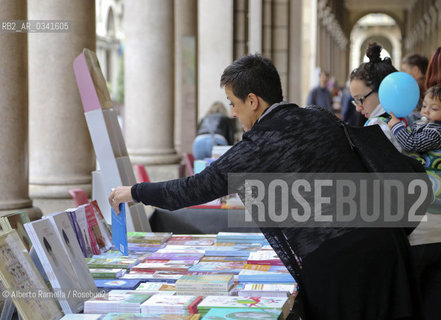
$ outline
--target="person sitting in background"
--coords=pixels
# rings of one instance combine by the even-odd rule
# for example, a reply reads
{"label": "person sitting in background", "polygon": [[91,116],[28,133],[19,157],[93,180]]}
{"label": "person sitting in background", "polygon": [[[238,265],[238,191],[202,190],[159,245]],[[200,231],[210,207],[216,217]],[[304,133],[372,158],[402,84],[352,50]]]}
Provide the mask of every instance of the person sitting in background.
{"label": "person sitting in background", "polygon": [[410,152],[415,152],[420,153],[429,151],[433,151],[441,149],[441,83],[428,89],[424,94],[423,104],[420,112],[421,120],[414,122],[407,130],[404,123],[399,120],[391,111],[390,113],[392,118],[388,123],[388,125],[397,140],[405,151]]}
{"label": "person sitting in background", "polygon": [[211,157],[212,148],[216,145],[230,145],[234,144],[234,139],[235,127],[232,119],[228,117],[227,111],[225,107],[222,103],[217,101],[212,104],[205,117],[200,122],[198,126],[197,135],[193,143],[193,154],[195,159],[200,160]]}
{"label": "person sitting in background", "polygon": [[311,90],[308,96],[306,105],[316,105],[327,109],[333,113],[333,101],[331,93],[327,88],[327,84],[329,80],[329,75],[326,71],[321,71],[319,75],[319,85]]}

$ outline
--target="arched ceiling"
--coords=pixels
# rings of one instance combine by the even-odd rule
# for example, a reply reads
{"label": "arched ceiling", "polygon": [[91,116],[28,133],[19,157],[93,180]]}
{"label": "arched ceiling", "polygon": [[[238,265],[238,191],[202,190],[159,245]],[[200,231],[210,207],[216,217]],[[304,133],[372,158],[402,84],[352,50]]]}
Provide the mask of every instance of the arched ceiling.
{"label": "arched ceiling", "polygon": [[349,35],[356,22],[361,18],[366,15],[370,13],[383,13],[388,15],[392,17],[397,23],[403,35],[405,34],[405,20],[406,10],[411,7],[412,3],[416,0],[370,0],[366,1],[354,0],[344,0],[345,7],[349,12],[349,16],[347,20],[346,28],[345,32]]}

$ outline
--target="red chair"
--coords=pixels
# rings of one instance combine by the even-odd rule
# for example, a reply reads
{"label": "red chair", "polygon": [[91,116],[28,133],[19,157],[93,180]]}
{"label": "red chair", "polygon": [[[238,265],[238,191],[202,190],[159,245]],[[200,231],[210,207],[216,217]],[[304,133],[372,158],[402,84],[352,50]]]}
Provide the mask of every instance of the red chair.
{"label": "red chair", "polygon": [[137,174],[138,182],[150,182],[150,179],[144,166],[140,164],[135,164],[135,166]]}
{"label": "red chair", "polygon": [[78,206],[89,203],[89,201],[88,197],[86,193],[83,189],[75,188],[77,189],[71,189],[68,191],[69,193],[72,197],[76,206]]}
{"label": "red chair", "polygon": [[190,176],[194,175],[194,157],[192,153],[183,153],[183,156],[187,172],[188,175]]}

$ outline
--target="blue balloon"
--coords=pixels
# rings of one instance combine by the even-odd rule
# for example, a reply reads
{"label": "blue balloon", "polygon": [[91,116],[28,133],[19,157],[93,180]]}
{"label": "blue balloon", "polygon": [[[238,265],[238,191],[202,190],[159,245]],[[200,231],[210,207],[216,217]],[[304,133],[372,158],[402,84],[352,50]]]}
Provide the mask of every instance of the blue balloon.
{"label": "blue balloon", "polygon": [[379,99],[381,104],[388,113],[393,112],[396,117],[403,118],[410,114],[414,110],[418,103],[419,97],[419,87],[417,82],[410,74],[403,72],[394,72],[385,77],[381,83],[379,89]]}

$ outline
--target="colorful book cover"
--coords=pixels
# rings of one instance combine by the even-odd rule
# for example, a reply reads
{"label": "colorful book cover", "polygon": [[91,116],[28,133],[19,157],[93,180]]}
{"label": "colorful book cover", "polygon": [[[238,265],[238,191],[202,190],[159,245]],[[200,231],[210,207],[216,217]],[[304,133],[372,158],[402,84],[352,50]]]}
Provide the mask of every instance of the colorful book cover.
{"label": "colorful book cover", "polygon": [[79,287],[84,290],[90,289],[91,290],[96,290],[96,287],[85,260],[83,254],[76,237],[75,231],[72,225],[67,212],[59,212],[44,217],[48,219],[52,224],[61,243],[66,253],[76,275],[79,280]]}
{"label": "colorful book cover", "polygon": [[160,252],[173,252],[192,253],[205,253],[205,250],[214,246],[195,246],[175,245],[170,245],[166,243],[167,245],[163,248],[157,251]]}
{"label": "colorful book cover", "polygon": [[219,232],[216,236],[216,240],[222,239],[235,240],[239,239],[244,240],[265,240],[264,234],[260,233],[252,233],[232,232]]}
{"label": "colorful book cover", "polygon": [[259,251],[251,252],[248,258],[247,263],[248,264],[269,265],[279,266],[283,266],[283,263],[275,252],[270,250],[261,250],[263,251]]}
{"label": "colorful book cover", "polygon": [[120,258],[106,259],[85,258],[89,269],[92,268],[106,268],[113,269],[118,268],[125,269],[129,269],[136,265],[139,261],[136,259],[127,259],[126,260],[124,256]]}
{"label": "colorful book cover", "polygon": [[109,313],[105,315],[99,320],[200,320],[200,314],[187,315],[171,314],[146,314],[142,313],[140,314],[118,313]]}
{"label": "colorful book cover", "polygon": [[95,283],[97,288],[102,289],[115,289],[128,290],[132,290],[136,289],[140,282],[139,280],[119,279],[113,280],[112,278],[111,280],[107,279],[95,279]]}
{"label": "colorful book cover", "polygon": [[162,313],[183,314],[192,314],[197,313],[196,305],[202,300],[201,297],[191,295],[187,296],[181,295],[183,296],[171,295],[173,296],[165,295],[158,295],[154,295],[141,305],[141,313],[157,313],[164,314]]}
{"label": "colorful book cover", "polygon": [[204,255],[200,253],[188,254],[190,253],[161,253],[155,252],[148,257],[149,260],[190,260],[199,261]]}
{"label": "colorful book cover", "polygon": [[32,245],[28,235],[23,226],[26,223],[30,222],[29,215],[25,212],[15,212],[13,213],[6,216],[6,217],[8,221],[11,228],[16,230],[27,250],[29,251]]}
{"label": "colorful book cover", "polygon": [[280,310],[275,310],[267,309],[267,310],[255,308],[211,308],[208,312],[203,319],[210,320],[235,320],[239,319],[244,320],[253,320],[260,319],[275,320],[282,319]]}
{"label": "colorful book cover", "polygon": [[291,283],[296,282],[292,276],[284,266],[259,265],[245,264],[243,270],[239,274],[238,278],[239,282],[248,282],[271,283],[278,283],[282,282]]}
{"label": "colorful book cover", "polygon": [[162,291],[173,292],[173,294],[176,290],[176,286],[175,283],[159,282],[143,282],[145,283],[141,283],[137,288],[136,291],[153,292],[158,292]]}
{"label": "colorful book cover", "polygon": [[93,247],[94,251],[94,254],[100,254],[100,253],[105,251],[106,249],[106,245],[105,240],[101,233],[100,227],[99,227],[97,218],[96,217],[95,212],[91,204],[84,204],[85,208],[87,224],[88,224],[90,237],[95,240],[95,243]]}
{"label": "colorful book cover", "polygon": [[191,290],[206,291],[228,291],[232,286],[234,282],[234,279],[232,275],[224,274],[213,274],[209,275],[183,275],[176,283],[176,291],[187,291]]}
{"label": "colorful book cover", "polygon": [[11,297],[16,307],[23,320],[57,320],[62,317],[62,313],[55,300],[51,296],[39,299],[31,296],[27,293],[37,290],[41,290],[44,292],[50,292],[37,270],[21,240],[15,230],[11,230],[0,235],[0,279],[5,289],[1,290],[13,290],[18,293],[24,294],[20,297],[12,296]]}
{"label": "colorful book cover", "polygon": [[223,273],[227,273],[238,274],[242,271],[244,264],[241,262],[200,262],[191,267],[188,271],[191,272],[204,272]]}
{"label": "colorful book cover", "polygon": [[200,259],[200,262],[239,262],[246,263],[248,258],[246,257],[236,256],[238,257],[226,256],[205,256]]}
{"label": "colorful book cover", "polygon": [[162,244],[168,240],[172,235],[172,233],[167,233],[141,232],[127,232],[128,242],[135,243],[139,243],[158,244]]}
{"label": "colorful book cover", "polygon": [[90,202],[90,204],[94,211],[100,230],[105,242],[105,247],[106,249],[110,249],[112,245],[112,241],[111,228],[107,223],[96,200],[94,200]]}
{"label": "colorful book cover", "polygon": [[[93,279],[114,279],[122,277],[126,272],[126,269],[114,269],[96,268],[92,268],[90,269],[89,269],[91,276],[92,274]],[[94,284],[95,286],[95,281]]]}
{"label": "colorful book cover", "polygon": [[192,263],[180,263],[179,264],[180,260],[174,260],[164,263],[141,263],[137,265],[132,268],[133,271],[148,272],[161,271],[182,272],[186,272],[190,268],[193,266],[193,260]]}
{"label": "colorful book cover", "polygon": [[119,207],[121,213],[117,214],[111,208],[112,231],[112,243],[123,255],[128,256],[128,244],[127,231],[126,218],[125,203],[121,203]]}
{"label": "colorful book cover", "polygon": [[239,256],[248,257],[251,251],[257,251],[261,248],[260,244],[254,244],[256,243],[249,244],[245,244],[225,245],[217,243],[216,242],[216,246],[213,246],[206,249],[205,254],[207,256]]}
{"label": "colorful book cover", "polygon": [[142,303],[143,303],[151,297],[151,295],[137,294],[112,295],[106,294],[101,294],[85,302],[84,307],[84,313],[99,313],[122,312],[140,313],[140,307]]}
{"label": "colorful book cover", "polygon": [[87,255],[86,257],[90,257],[93,256],[94,252],[93,250],[89,233],[89,228],[87,222],[86,214],[84,206],[80,206],[76,208],[75,209],[75,216],[76,220],[84,241],[85,248]]}
{"label": "colorful book cover", "polygon": [[24,225],[32,242],[41,263],[49,279],[52,288],[60,292],[58,300],[62,308],[65,313],[76,313],[82,311],[85,300],[71,294],[72,290],[80,290],[85,289],[80,287],[80,282],[65,250],[50,220],[48,219],[41,219],[36,221],[30,222]]}
{"label": "colorful book cover", "polygon": [[283,297],[296,292],[297,288],[297,283],[289,283],[291,284],[283,283],[278,283],[274,284],[268,283],[245,283],[242,289],[238,290],[238,295],[243,297],[256,296],[261,296],[270,297],[279,296]]}
{"label": "colorful book cover", "polygon": [[76,213],[75,211],[76,209],[71,208],[66,210],[68,214],[75,232],[76,236],[84,257],[87,257],[88,252],[87,251],[84,237],[78,224],[76,217]]}
{"label": "colorful book cover", "polygon": [[142,281],[143,282],[163,282],[174,283],[182,276],[181,274],[161,273],[157,272],[153,273],[137,272],[132,270],[130,273],[126,274],[122,277],[120,278],[125,279],[138,279]]}
{"label": "colorful book cover", "polygon": [[199,302],[198,309],[200,314],[206,314],[210,308],[248,308],[267,309],[271,309],[282,310],[288,300],[288,297],[245,297],[223,296],[207,296],[200,304]]}

